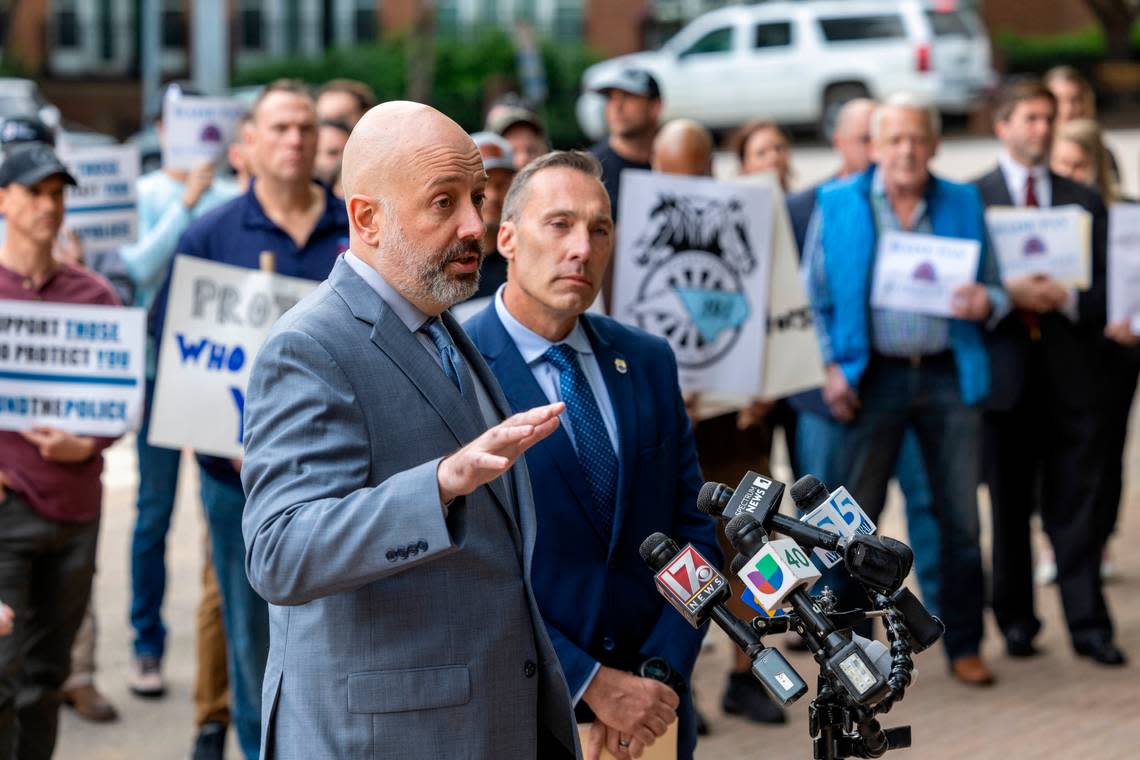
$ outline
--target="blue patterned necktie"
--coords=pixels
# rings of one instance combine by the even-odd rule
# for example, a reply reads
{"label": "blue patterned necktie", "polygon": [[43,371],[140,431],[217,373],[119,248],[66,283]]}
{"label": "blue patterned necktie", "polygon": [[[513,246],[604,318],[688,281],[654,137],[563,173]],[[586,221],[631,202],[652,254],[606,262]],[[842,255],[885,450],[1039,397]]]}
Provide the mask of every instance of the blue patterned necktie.
{"label": "blue patterned necktie", "polygon": [[464,366],[463,361],[441,321],[437,318],[432,318],[420,328],[424,332],[430,337],[441,357],[443,369],[462,395],[464,391],[464,386],[462,380]]}
{"label": "blue patterned necktie", "polygon": [[576,351],[568,344],[559,344],[547,349],[543,358],[559,370],[560,392],[571,424],[577,456],[595,503],[595,509],[602,520],[607,536],[612,529],[618,478],[618,461],[596,399],[577,358]]}

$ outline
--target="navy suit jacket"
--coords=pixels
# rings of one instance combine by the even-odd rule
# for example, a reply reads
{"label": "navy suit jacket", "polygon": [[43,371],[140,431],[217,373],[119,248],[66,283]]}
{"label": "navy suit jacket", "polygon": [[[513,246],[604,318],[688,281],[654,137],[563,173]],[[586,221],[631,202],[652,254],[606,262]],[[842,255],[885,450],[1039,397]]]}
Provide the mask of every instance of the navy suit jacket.
{"label": "navy suit jacket", "polygon": [[[618,496],[611,535],[604,535],[594,515],[586,482],[568,434],[560,428],[525,454],[536,503],[538,527],[531,575],[536,597],[572,694],[578,694],[597,663],[629,671],[649,656],[662,657],[687,680],[691,673],[706,629],[693,629],[656,591],[653,576],[639,556],[639,546],[646,537],[660,530],[682,546],[689,541],[717,567],[723,561],[715,539],[713,520],[697,510],[695,501],[702,482],[691,426],[682,401],[675,358],[666,342],[603,316],[585,314],[581,318],[605,379],[617,420],[620,468]],[[514,413],[549,403],[491,304],[464,326],[498,380]],[[627,372],[617,370],[622,359]]]}

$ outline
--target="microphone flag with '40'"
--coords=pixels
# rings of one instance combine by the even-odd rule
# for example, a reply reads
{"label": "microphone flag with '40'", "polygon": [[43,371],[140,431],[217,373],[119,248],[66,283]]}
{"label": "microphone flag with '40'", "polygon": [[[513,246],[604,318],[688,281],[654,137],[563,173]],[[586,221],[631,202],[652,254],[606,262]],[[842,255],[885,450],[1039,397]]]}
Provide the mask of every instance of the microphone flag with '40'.
{"label": "microphone flag with '40'", "polygon": [[683,617],[695,628],[703,623],[708,615],[707,606],[718,603],[728,594],[728,580],[690,544],[684,547],[667,565],[655,574],[655,581],[660,592]]}
{"label": "microphone flag with '40'", "polygon": [[[877,526],[864,512],[845,487],[840,486],[828,496],[826,500],[807,513],[801,521],[848,539],[858,534],[873,535]],[[824,568],[831,568],[842,561],[842,554],[817,547],[812,552]]]}
{"label": "microphone flag with '40'", "polygon": [[740,568],[738,575],[763,609],[773,611],[784,608],[789,595],[799,587],[808,592],[822,575],[812,563],[805,552],[793,539],[778,539],[769,541]]}

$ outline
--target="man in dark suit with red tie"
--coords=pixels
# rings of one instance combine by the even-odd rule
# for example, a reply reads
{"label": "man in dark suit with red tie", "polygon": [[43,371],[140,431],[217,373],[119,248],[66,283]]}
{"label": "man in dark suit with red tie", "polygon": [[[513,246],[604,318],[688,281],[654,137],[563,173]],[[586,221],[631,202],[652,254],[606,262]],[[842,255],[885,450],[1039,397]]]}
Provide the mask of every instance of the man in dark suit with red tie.
{"label": "man in dark suit with red tie", "polygon": [[984,424],[985,470],[993,507],[993,578],[992,607],[1012,657],[1031,657],[1039,653],[1033,641],[1041,626],[1034,610],[1029,524],[1032,513],[1039,510],[1056,557],[1058,583],[1074,651],[1104,665],[1122,665],[1126,658],[1114,644],[1112,625],[1102,590],[1099,569],[1102,546],[1091,526],[1101,454],[1097,445],[1094,394],[1098,336],[1106,324],[1106,245],[1107,215],[1103,202],[1094,191],[1050,172],[1047,162],[1056,107],[1055,98],[1039,80],[1023,79],[1010,83],[1001,93],[995,112],[995,130],[1003,145],[998,167],[975,182],[987,206],[1052,207],[1078,205],[1092,214],[1091,287],[1083,291],[1070,290],[1045,274],[1009,278],[1004,283],[1016,308],[989,334],[992,383]]}
{"label": "man in dark suit with red tie", "polygon": [[518,172],[505,199],[497,247],[508,263],[508,279],[489,306],[464,325],[501,385],[512,409],[551,399],[567,403],[561,429],[526,454],[538,519],[532,574],[536,598],[568,682],[579,721],[594,721],[585,757],[595,757],[603,745],[620,758],[640,756],[640,749],[658,740],[675,719],[678,723],[678,758],[691,758],[697,738],[689,680],[705,629],[692,629],[656,592],[653,577],[638,555],[639,544],[652,532],[665,532],[682,545],[690,542],[715,565],[721,562],[712,522],[695,508],[696,495],[702,483],[692,432],[680,392],[675,357],[666,342],[604,316],[585,313],[595,299],[613,251],[613,221],[598,162],[586,153],[557,152],[541,157]]}

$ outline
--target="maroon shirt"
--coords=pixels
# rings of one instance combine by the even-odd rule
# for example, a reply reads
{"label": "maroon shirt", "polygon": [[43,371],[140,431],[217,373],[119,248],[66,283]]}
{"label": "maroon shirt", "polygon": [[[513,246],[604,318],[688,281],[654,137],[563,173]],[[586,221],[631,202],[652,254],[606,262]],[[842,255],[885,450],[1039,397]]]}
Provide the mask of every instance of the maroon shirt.
{"label": "maroon shirt", "polygon": [[[103,450],[114,442],[114,438],[96,438],[96,451],[90,459],[80,463],[55,463],[44,460],[37,449],[16,432],[0,430],[0,468],[9,484],[7,488],[15,492],[43,517],[53,521],[75,523],[88,522],[99,516],[102,492],[100,479],[103,467]],[[0,266],[0,299],[60,302],[94,305],[121,305],[109,283],[98,275],[68,264],[61,264],[41,288],[35,289],[30,279]]]}

